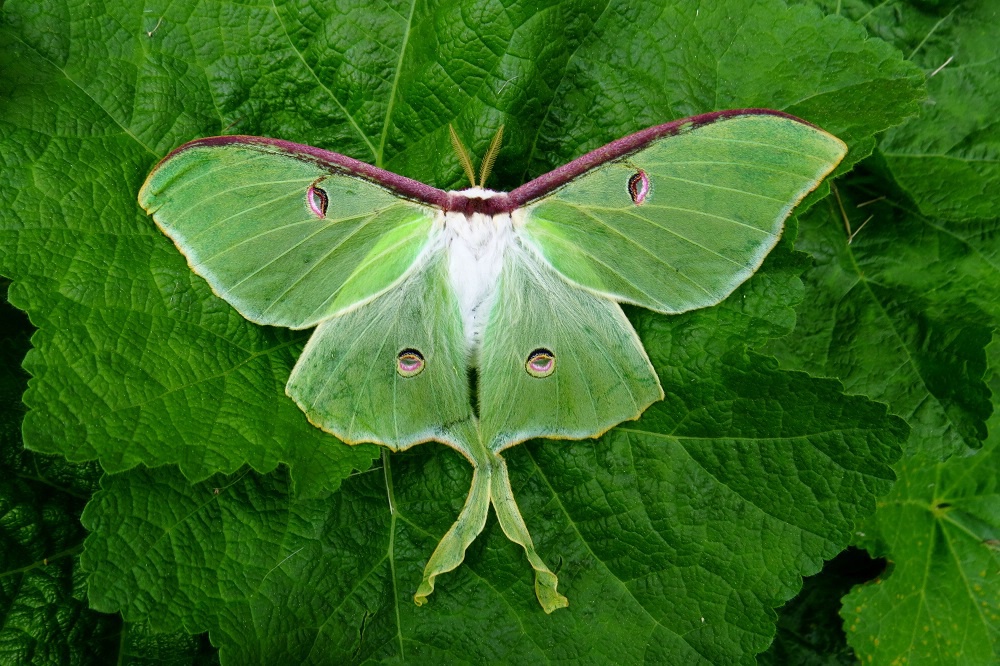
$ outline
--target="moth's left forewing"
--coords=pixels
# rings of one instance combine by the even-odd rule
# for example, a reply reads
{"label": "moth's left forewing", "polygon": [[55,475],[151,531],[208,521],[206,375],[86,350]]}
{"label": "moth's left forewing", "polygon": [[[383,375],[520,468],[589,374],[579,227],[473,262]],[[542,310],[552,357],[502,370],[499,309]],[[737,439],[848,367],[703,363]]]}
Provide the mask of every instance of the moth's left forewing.
{"label": "moth's left forewing", "polygon": [[700,116],[673,127],[663,136],[656,137],[655,127],[645,132],[654,138],[628,145],[629,137],[581,158],[607,153],[607,159],[588,167],[587,171],[553,187],[517,213],[520,234],[562,277],[588,290],[620,302],[630,302],[662,313],[677,313],[719,303],[757,270],[780,236],[789,212],[834,169],[847,151],[841,140],[800,120],[772,112],[747,112],[704,120]]}
{"label": "moth's left forewing", "polygon": [[[404,277],[425,250],[435,230],[436,210],[432,199],[411,198],[391,187],[397,180],[408,186],[413,182],[324,150],[258,137],[217,137],[191,142],[173,152],[153,170],[139,193],[139,203],[153,216],[161,230],[174,241],[194,271],[206,279],[213,291],[254,323],[307,329],[332,315],[357,306],[387,290]],[[415,184],[428,190],[427,197],[445,193]]]}

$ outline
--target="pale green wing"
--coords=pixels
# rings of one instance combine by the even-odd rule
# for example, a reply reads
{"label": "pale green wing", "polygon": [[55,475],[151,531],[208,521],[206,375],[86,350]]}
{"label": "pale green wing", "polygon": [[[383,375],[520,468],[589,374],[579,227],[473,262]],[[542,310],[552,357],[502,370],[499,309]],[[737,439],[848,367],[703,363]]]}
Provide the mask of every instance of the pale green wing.
{"label": "pale green wing", "polygon": [[[580,439],[598,435],[622,421],[637,418],[651,403],[664,397],[656,375],[637,336],[618,304],[570,285],[528,249],[516,243],[507,250],[498,291],[484,334],[479,362],[478,399],[483,441],[489,449],[496,452],[532,437]],[[553,367],[545,366],[545,352],[553,358]],[[529,368],[533,354],[541,361]]]}
{"label": "pale green wing", "polygon": [[409,269],[431,239],[437,212],[431,205],[445,193],[336,154],[286,142],[252,137],[220,137],[193,142],[173,152],[150,174],[139,195],[139,201],[187,258],[193,270],[207,280],[215,293],[235,307],[245,317],[259,324],[306,328],[370,298],[392,285]]}
{"label": "pale green wing", "polygon": [[622,302],[631,302],[659,312],[676,313],[719,303],[756,270],[777,241],[791,209],[839,163],[847,149],[839,139],[811,125],[778,113],[751,111],[704,115],[680,124],[662,126],[625,138],[576,161],[589,170],[574,174],[574,162],[521,188],[510,194],[515,200],[539,195],[517,218],[521,233],[563,276],[591,291]]}
{"label": "pale green wing", "polygon": [[465,344],[458,303],[448,282],[446,257],[440,248],[424,261],[397,286],[360,307],[323,321],[312,335],[289,378],[286,390],[314,424],[348,443],[373,442],[398,450],[431,440],[447,443],[463,452],[471,459],[466,432],[472,419]]}

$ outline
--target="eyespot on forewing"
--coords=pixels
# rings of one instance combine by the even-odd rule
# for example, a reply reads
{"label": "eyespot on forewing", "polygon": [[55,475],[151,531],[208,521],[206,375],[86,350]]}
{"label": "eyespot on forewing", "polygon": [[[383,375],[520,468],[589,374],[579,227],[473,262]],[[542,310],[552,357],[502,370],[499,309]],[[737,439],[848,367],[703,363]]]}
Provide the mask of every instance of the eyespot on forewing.
{"label": "eyespot on forewing", "polygon": [[556,360],[553,352],[544,348],[537,348],[530,353],[525,364],[525,368],[529,375],[536,378],[544,378],[549,376],[554,373]]}
{"label": "eyespot on forewing", "polygon": [[649,193],[650,185],[649,180],[644,171],[640,169],[629,178],[627,185],[628,192],[633,202],[637,205],[641,205]]}
{"label": "eyespot on forewing", "polygon": [[306,197],[306,201],[309,208],[318,218],[324,219],[327,211],[329,200],[327,193],[317,185],[323,180],[321,178],[313,183],[307,188]]}
{"label": "eyespot on forewing", "polygon": [[396,370],[399,375],[405,378],[411,378],[421,373],[424,369],[426,364],[423,356],[418,350],[411,348],[406,348],[399,352],[397,356]]}

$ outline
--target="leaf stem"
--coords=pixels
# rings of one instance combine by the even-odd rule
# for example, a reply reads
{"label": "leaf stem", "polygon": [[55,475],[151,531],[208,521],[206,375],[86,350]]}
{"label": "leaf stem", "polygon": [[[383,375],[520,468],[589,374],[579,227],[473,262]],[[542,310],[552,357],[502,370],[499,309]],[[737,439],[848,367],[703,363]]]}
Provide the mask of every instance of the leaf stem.
{"label": "leaf stem", "polygon": [[29,565],[15,569],[8,570],[0,573],[1,578],[21,573],[25,573],[34,569],[45,566],[55,561],[64,557],[76,555],[83,550],[83,544],[80,543],[44,559],[33,563]]}
{"label": "leaf stem", "polygon": [[958,7],[954,7],[948,14],[943,17],[936,23],[907,57],[906,60],[911,60],[943,23],[949,19],[954,14]]}
{"label": "leaf stem", "polygon": [[394,497],[394,489],[389,456],[390,454],[388,450],[383,448],[382,454],[383,468],[386,486],[388,502],[391,515],[396,516],[396,511]]}

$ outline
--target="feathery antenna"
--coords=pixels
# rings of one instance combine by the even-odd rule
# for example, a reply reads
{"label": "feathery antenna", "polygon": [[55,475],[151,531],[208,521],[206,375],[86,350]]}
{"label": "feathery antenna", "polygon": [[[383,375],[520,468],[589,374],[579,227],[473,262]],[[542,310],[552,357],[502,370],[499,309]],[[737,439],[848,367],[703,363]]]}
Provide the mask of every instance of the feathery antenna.
{"label": "feathery antenna", "polygon": [[491,172],[498,154],[500,150],[504,128],[502,123],[497,130],[493,138],[481,165],[479,186],[483,188]]}
{"label": "feathery antenna", "polygon": [[449,124],[449,130],[451,142],[454,150],[463,168],[471,186],[475,187],[475,171],[471,159],[467,150],[461,141],[451,124]]}

